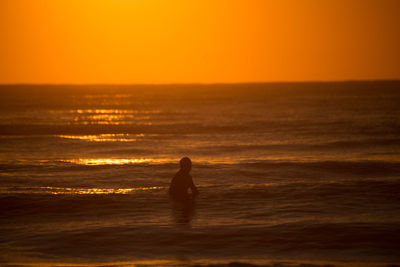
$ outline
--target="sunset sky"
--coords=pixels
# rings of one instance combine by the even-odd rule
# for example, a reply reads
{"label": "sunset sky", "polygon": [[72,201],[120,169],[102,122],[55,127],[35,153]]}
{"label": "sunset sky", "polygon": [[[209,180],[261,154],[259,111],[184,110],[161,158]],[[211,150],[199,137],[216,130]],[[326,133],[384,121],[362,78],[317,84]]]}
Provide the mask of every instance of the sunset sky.
{"label": "sunset sky", "polygon": [[0,0],[0,83],[68,83],[77,84],[100,83],[112,84],[159,83],[223,83],[246,82],[385,79],[400,79],[400,1],[339,0],[297,0],[291,1],[245,0],[158,0]]}

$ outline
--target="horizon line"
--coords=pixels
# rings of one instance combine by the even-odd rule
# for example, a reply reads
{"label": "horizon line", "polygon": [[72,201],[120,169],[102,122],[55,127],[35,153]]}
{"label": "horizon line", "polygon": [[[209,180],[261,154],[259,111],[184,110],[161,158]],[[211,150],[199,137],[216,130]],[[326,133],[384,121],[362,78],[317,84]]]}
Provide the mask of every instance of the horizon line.
{"label": "horizon line", "polygon": [[192,82],[182,83],[178,82],[164,83],[23,83],[0,83],[0,86],[10,86],[22,85],[61,86],[71,85],[74,86],[87,86],[91,85],[104,86],[154,86],[177,85],[226,85],[249,84],[280,84],[303,83],[346,83],[369,82],[400,82],[400,77],[395,79],[357,79],[335,80],[310,80],[288,81],[264,81],[242,82]]}

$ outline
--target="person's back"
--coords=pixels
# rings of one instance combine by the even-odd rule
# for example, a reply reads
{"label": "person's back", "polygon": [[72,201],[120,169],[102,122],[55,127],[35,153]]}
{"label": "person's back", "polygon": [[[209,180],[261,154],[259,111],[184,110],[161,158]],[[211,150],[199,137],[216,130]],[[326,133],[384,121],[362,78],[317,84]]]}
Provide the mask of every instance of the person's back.
{"label": "person's back", "polygon": [[185,157],[180,160],[180,164],[181,168],[175,175],[172,180],[171,183],[169,190],[169,193],[173,198],[178,199],[184,200],[189,198],[190,196],[188,192],[189,187],[190,188],[193,196],[197,195],[198,191],[196,187],[193,182],[191,175],[189,173],[191,169],[191,162],[189,158]]}

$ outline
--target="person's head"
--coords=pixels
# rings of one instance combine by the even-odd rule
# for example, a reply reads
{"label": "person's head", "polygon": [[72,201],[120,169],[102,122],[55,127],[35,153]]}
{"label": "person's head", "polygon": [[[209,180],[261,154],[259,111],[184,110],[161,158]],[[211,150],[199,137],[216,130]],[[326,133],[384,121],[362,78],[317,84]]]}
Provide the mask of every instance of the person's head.
{"label": "person's head", "polygon": [[182,171],[189,172],[191,170],[191,166],[192,164],[190,158],[186,157],[183,157],[180,161],[180,166]]}

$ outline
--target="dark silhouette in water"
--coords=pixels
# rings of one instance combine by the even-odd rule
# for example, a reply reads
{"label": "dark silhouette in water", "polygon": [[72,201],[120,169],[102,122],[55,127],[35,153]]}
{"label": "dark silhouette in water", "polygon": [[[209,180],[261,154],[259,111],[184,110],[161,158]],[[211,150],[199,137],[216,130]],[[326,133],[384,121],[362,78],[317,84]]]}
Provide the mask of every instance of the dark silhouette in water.
{"label": "dark silhouette in water", "polygon": [[[189,173],[191,169],[191,164],[192,166],[191,160],[187,157],[185,157],[180,160],[180,165],[181,169],[176,173],[172,180],[170,185],[169,192],[170,196],[175,200],[184,201],[184,202],[192,200],[199,193],[196,187],[193,182],[192,177]],[[192,193],[191,195],[187,192],[190,187]]]}
{"label": "dark silhouette in water", "polygon": [[[173,216],[177,224],[189,226],[195,212],[195,204],[194,200],[196,195],[198,194],[198,190],[194,184],[191,176],[189,173],[191,169],[191,160],[187,157],[185,157],[180,160],[181,169],[177,172],[173,178],[169,189],[169,193],[173,202]],[[191,190],[191,194],[188,193],[189,187]]]}

